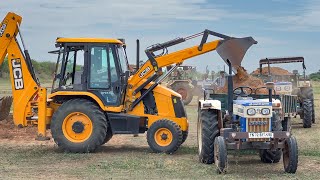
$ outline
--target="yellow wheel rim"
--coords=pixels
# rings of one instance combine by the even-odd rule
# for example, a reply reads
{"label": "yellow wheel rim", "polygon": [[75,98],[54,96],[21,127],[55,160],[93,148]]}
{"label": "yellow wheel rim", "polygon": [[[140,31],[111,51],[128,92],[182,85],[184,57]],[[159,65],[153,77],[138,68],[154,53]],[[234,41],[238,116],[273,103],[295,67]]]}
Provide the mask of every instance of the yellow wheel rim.
{"label": "yellow wheel rim", "polygon": [[70,114],[64,119],[62,126],[62,130],[64,135],[68,140],[72,142],[79,143],[86,141],[91,136],[93,129],[93,127],[91,119],[86,115],[80,112],[74,112]]}
{"label": "yellow wheel rim", "polygon": [[154,136],[156,143],[160,146],[166,146],[170,145],[173,139],[173,138],[172,134],[170,130],[166,128],[161,128],[157,130],[155,134],[155,138]]}

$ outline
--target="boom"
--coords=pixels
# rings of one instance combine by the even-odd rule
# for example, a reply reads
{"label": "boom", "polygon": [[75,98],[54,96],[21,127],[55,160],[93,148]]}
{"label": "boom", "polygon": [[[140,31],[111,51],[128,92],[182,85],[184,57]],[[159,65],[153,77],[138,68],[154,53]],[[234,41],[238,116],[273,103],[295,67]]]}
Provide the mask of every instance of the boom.
{"label": "boom", "polygon": [[[128,89],[129,97],[134,96],[141,90],[145,88],[151,82],[159,77],[163,73],[158,69],[164,67],[174,64],[180,64],[186,60],[212,51],[216,50],[222,59],[226,62],[230,61],[233,67],[239,66],[246,52],[252,45],[257,43],[252,37],[236,38],[225,35],[208,30],[205,30],[204,32],[193,35],[183,38],[178,38],[161,44],[157,44],[150,47],[145,50],[146,54],[149,59],[128,81]],[[196,45],[192,47],[184,49],[168,54],[166,48],[172,46],[176,45],[198,36],[202,36],[202,39],[200,45]],[[140,98],[136,99],[131,106],[131,109],[135,107],[144,97],[158,85],[158,82],[156,82],[143,93]],[[215,40],[207,43],[208,35],[212,35],[218,37],[223,39],[221,40]],[[164,50],[162,54],[156,56],[154,53],[155,52],[160,50]]]}
{"label": "boom", "polygon": [[[22,19],[19,15],[9,12],[1,23],[0,36],[0,66],[7,55],[10,74],[10,78],[12,87],[13,103],[14,112],[13,113],[13,118],[15,125],[22,126],[27,126],[28,122],[31,122],[32,118],[34,118],[34,108],[38,108],[42,111],[39,115],[38,119],[42,118],[45,119],[45,107],[46,98],[43,99],[43,97],[39,98],[39,96],[43,96],[46,91],[45,89],[40,87],[40,84],[38,80],[35,75],[34,69],[32,65],[28,50],[26,50],[24,44],[19,27],[21,23]],[[19,32],[24,49],[23,52],[20,47],[16,37]]]}

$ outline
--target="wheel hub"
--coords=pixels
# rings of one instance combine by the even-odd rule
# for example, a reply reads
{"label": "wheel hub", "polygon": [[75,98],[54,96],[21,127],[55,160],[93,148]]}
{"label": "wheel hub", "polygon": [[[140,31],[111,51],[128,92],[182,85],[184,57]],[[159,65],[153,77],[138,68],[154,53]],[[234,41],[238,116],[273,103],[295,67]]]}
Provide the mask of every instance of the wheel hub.
{"label": "wheel hub", "polygon": [[75,133],[79,133],[78,134],[83,132],[84,130],[84,124],[82,122],[78,121],[77,121],[72,125],[72,129]]}
{"label": "wheel hub", "polygon": [[163,140],[167,140],[168,138],[168,134],[163,133],[161,136],[162,141]]}

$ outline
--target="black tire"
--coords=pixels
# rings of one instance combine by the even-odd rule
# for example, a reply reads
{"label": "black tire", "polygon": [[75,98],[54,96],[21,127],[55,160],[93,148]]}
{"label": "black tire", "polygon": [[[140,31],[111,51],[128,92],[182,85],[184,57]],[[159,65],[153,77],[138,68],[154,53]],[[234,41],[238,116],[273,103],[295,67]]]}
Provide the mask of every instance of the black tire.
{"label": "black tire", "polygon": [[177,82],[172,85],[172,90],[173,90],[179,93],[181,91],[185,92],[187,94],[183,95],[181,93],[183,103],[185,104],[183,105],[187,105],[192,101],[193,97],[193,92],[188,82]]}
{"label": "black tire", "polygon": [[282,124],[283,131],[287,131],[291,133],[292,129],[291,124],[291,117],[284,117],[284,121],[283,119]]}
{"label": "black tire", "polygon": [[313,90],[310,86],[310,88],[303,87],[305,88],[299,88],[301,89],[300,98],[304,100],[305,99],[309,99],[311,100],[312,108],[312,123],[315,123],[315,118],[314,103],[314,97]]}
{"label": "black tire", "polygon": [[[180,146],[182,143],[183,134],[179,126],[174,122],[170,120],[164,119],[154,122],[151,126],[147,132],[147,141],[149,145],[153,152],[158,153],[164,153],[171,154],[175,152]],[[157,144],[156,138],[157,134],[156,134],[160,129],[164,129],[169,132],[171,133],[172,137],[171,136],[172,139],[168,145],[162,145],[158,143]],[[165,135],[165,137],[161,137],[161,141],[166,141],[167,137],[168,134],[163,134],[160,136]],[[170,136],[169,139],[170,141]]]}
{"label": "black tire", "polygon": [[183,135],[182,139],[182,143],[180,144],[183,144],[186,140],[188,136],[188,130],[186,131],[182,131],[182,135]]}
{"label": "black tire", "polygon": [[[106,136],[107,128],[107,122],[106,117],[104,114],[96,104],[88,100],[82,99],[72,99],[62,104],[58,109],[53,115],[51,122],[51,128],[52,136],[58,147],[67,152],[80,153],[94,152],[104,141]],[[89,137],[85,140],[81,142],[73,142],[67,138],[63,131],[63,124],[66,118],[71,114],[76,112],[82,113],[87,116],[92,124],[92,132]]]}
{"label": "black tire", "polygon": [[110,126],[109,125],[107,131],[106,136],[103,143],[102,144],[102,145],[107,143],[108,141],[112,139],[113,135],[112,131]]}
{"label": "black tire", "polygon": [[312,124],[312,104],[310,99],[304,99],[303,102],[303,127],[306,128],[311,128]]}
{"label": "black tire", "polygon": [[298,163],[298,149],[297,142],[295,138],[295,137],[292,136],[286,140],[285,143],[285,147],[283,150],[283,160],[284,168],[285,172],[290,173],[295,173],[297,169]]}
{"label": "black tire", "polygon": [[210,164],[214,163],[214,142],[216,137],[219,136],[218,119],[218,112],[215,110],[211,110],[208,109],[204,110],[199,110],[197,128],[198,151],[199,155],[199,161],[205,164]]}
{"label": "black tire", "polygon": [[214,145],[214,156],[215,162],[217,169],[217,171],[219,174],[224,173],[226,172],[227,164],[227,150],[224,138],[221,136],[219,136],[215,138]]}
{"label": "black tire", "polygon": [[0,121],[4,120],[5,119],[9,116],[11,107],[12,105],[13,98],[10,96],[6,96],[8,97],[4,97],[0,98]]}
{"label": "black tire", "polygon": [[315,123],[315,118],[316,120],[315,113],[315,109],[314,100],[313,98],[311,104],[312,102],[312,123]]}
{"label": "black tire", "polygon": [[[259,151],[261,152],[259,153],[261,161],[265,163],[277,163],[280,161],[282,153],[281,149],[280,149],[273,151],[268,149],[264,149]],[[277,112],[273,112],[272,121],[272,131],[282,131],[283,129],[282,125],[283,121],[282,122],[280,116]]]}
{"label": "black tire", "polygon": [[267,150],[264,149],[259,151],[261,152],[259,153],[261,161],[264,163],[278,163],[280,161],[282,153],[282,150],[281,149],[275,150],[277,151]]}

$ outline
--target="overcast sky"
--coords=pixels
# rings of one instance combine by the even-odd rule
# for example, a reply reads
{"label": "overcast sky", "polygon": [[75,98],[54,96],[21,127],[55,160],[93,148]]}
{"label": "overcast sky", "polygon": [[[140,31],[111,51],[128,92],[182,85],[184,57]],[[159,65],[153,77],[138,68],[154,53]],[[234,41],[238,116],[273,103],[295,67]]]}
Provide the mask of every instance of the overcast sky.
{"label": "overcast sky", "polygon": [[[235,1],[227,0],[222,1],[212,0],[163,0],[159,1],[149,0],[112,0],[56,0],[52,1],[46,0],[10,0],[10,3],[2,3],[0,7],[0,17],[4,17],[8,11],[12,11],[22,16],[23,20],[21,27],[28,48],[33,59],[44,61],[45,60],[55,61],[56,57],[46,52],[54,49],[54,42],[57,37],[90,37],[113,38],[125,38],[130,63],[135,63],[135,39],[141,39],[141,52],[149,45],[193,34],[208,29],[236,37],[252,36],[259,43],[248,50],[242,65],[251,72],[258,67],[258,60],[266,57],[305,56],[308,73],[320,70],[320,35],[320,1],[314,0],[257,0]],[[194,65],[202,72],[208,64],[210,70],[222,70],[224,64],[215,51],[186,61],[185,65]],[[180,48],[196,45],[200,40],[198,39],[168,50],[171,52]],[[282,66],[291,70],[296,69],[301,70],[300,64]],[[141,59],[146,59],[145,55],[141,54]]]}

